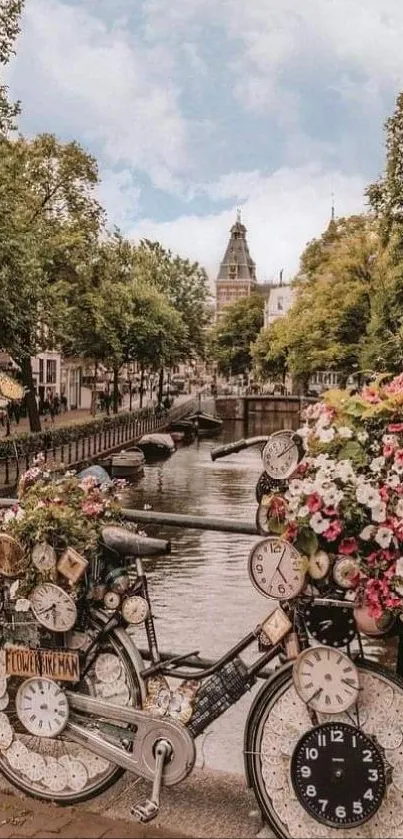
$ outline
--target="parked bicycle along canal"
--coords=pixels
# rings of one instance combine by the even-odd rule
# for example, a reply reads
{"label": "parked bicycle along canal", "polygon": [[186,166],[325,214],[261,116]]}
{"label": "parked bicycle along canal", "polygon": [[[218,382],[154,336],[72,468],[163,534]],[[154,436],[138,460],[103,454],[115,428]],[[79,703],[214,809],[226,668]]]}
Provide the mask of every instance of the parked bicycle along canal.
{"label": "parked bicycle along canal", "polygon": [[[198,651],[207,658],[218,658],[273,610],[274,603],[260,596],[249,581],[247,563],[249,551],[259,537],[154,525],[145,527],[148,534],[172,539],[172,555],[148,561],[150,591],[154,608],[160,649],[177,653]],[[146,466],[144,478],[124,491],[124,506],[140,509],[149,504],[156,511],[220,517],[254,523],[256,514],[255,485],[262,471],[259,448],[250,449],[216,462],[211,462],[210,451],[216,445],[231,442],[242,437],[269,433],[283,427],[290,427],[291,417],[276,415],[270,428],[255,421],[247,428],[240,422],[226,422],[219,438],[198,440],[190,445],[182,446],[167,460]],[[255,687],[209,729],[200,745],[199,756],[205,767],[243,773],[243,728],[252,699],[262,682]],[[381,659],[384,664],[395,654],[393,641],[388,644],[374,640],[364,644],[372,657]],[[136,640],[141,647],[144,641],[141,631],[136,630]],[[250,660],[250,655],[243,653],[244,660]]]}

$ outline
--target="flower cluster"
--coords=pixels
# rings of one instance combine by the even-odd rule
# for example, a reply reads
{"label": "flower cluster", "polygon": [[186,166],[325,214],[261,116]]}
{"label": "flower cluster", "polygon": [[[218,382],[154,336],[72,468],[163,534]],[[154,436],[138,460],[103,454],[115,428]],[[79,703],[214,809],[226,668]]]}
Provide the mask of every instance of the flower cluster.
{"label": "flower cluster", "polygon": [[[56,472],[40,456],[34,465],[23,475],[19,485],[19,500],[14,507],[0,511],[0,529],[16,538],[29,555],[36,544],[45,542],[52,546],[59,557],[67,547],[72,547],[88,560],[91,564],[102,551],[101,534],[102,527],[108,524],[121,522],[121,506],[117,497],[124,481],[113,481],[101,484],[97,478],[90,476],[81,479],[72,471],[62,472],[60,465]],[[29,574],[35,584],[35,575],[30,565]]]}
{"label": "flower cluster", "polygon": [[381,380],[353,395],[346,391],[329,392],[321,402],[308,406],[304,413],[304,423],[298,431],[304,443],[305,456],[288,484],[287,490],[267,500],[269,529],[294,543],[301,553],[312,556],[319,551],[325,551],[332,561],[341,556],[351,557],[351,584],[356,590],[357,602],[366,602],[374,619],[381,619],[387,612],[403,613],[403,374],[386,384]]}

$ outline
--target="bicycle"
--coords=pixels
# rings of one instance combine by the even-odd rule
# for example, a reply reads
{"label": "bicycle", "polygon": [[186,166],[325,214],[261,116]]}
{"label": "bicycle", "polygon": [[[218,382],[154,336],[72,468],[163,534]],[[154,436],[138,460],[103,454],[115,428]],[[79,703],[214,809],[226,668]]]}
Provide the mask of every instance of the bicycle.
{"label": "bicycle", "polygon": [[[102,608],[79,607],[74,629],[65,633],[63,646],[56,646],[52,625],[62,626],[68,611],[68,599],[53,602],[50,589],[28,614],[14,612],[6,593],[2,614],[3,645],[8,632],[13,644],[3,647],[1,659],[3,693],[0,697],[0,770],[11,783],[29,795],[71,805],[102,793],[126,770],[152,782],[151,797],[133,806],[132,813],[142,822],[150,821],[159,813],[161,788],[179,783],[192,771],[195,761],[195,739],[252,687],[258,677],[265,682],[252,704],[245,727],[244,749],[246,775],[263,815],[278,837],[321,836],[379,836],[392,827],[396,838],[403,835],[400,793],[403,788],[403,733],[398,719],[403,709],[403,682],[364,660],[360,637],[355,629],[351,601],[315,590],[291,548],[290,575],[277,554],[285,549],[283,541],[267,535],[255,545],[248,560],[252,583],[265,595],[270,587],[280,604],[214,664],[200,658],[198,651],[175,655],[159,652],[145,563],[152,556],[170,553],[170,542],[144,537],[114,525],[103,529],[104,548],[116,566],[92,594]],[[327,692],[322,685],[332,668],[319,672],[320,687],[304,699],[304,691],[312,691],[300,667],[298,684],[295,680],[295,664],[318,654],[351,669],[346,686],[341,679],[340,711],[322,710]],[[213,459],[262,443],[264,471],[256,490],[260,501],[274,479],[267,474],[270,441],[279,442],[276,435],[254,438],[212,450]],[[325,803],[316,793],[330,757],[343,763],[335,787],[345,798]],[[353,763],[360,783],[363,777],[358,770],[368,758],[372,772],[364,791],[346,790],[345,770],[355,748]],[[341,616],[329,644],[323,642],[323,620],[314,609],[332,609]],[[126,628],[144,623],[148,647],[140,652]],[[258,642],[257,658],[247,667],[239,654]],[[301,452],[290,450],[287,460],[290,475]],[[352,665],[351,644],[356,635],[360,646],[357,661]],[[166,678],[185,681],[173,692]],[[390,718],[386,726],[381,723],[385,707]],[[266,666],[277,659],[280,664],[272,671]],[[50,628],[45,651],[43,629]],[[344,695],[353,692],[353,703]]]}

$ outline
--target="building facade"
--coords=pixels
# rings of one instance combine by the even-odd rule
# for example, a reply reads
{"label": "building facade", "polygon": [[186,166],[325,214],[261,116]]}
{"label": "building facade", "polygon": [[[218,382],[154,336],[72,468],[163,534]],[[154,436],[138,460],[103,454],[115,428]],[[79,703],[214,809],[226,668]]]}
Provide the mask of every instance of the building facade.
{"label": "building facade", "polygon": [[270,284],[268,296],[267,294],[264,309],[264,327],[268,327],[279,317],[286,315],[291,307],[294,299],[294,289],[289,285],[284,285],[281,280],[278,284]]}
{"label": "building facade", "polygon": [[246,235],[247,231],[241,220],[240,212],[238,211],[236,223],[231,228],[229,241],[223,259],[221,263],[216,281],[216,306],[217,312],[221,311],[223,307],[251,294],[257,289],[256,266],[250,255]]}

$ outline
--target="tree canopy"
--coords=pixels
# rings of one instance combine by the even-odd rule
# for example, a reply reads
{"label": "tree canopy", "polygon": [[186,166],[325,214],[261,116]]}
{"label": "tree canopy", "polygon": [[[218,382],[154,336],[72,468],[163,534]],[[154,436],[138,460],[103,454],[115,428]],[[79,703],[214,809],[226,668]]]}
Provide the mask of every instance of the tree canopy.
{"label": "tree canopy", "polygon": [[256,339],[263,324],[264,298],[257,293],[250,295],[224,307],[218,318],[216,323],[211,329],[209,335],[209,352],[211,359],[215,361],[220,372],[227,376],[232,375],[242,374],[251,369],[252,364],[251,351],[251,345]]}

